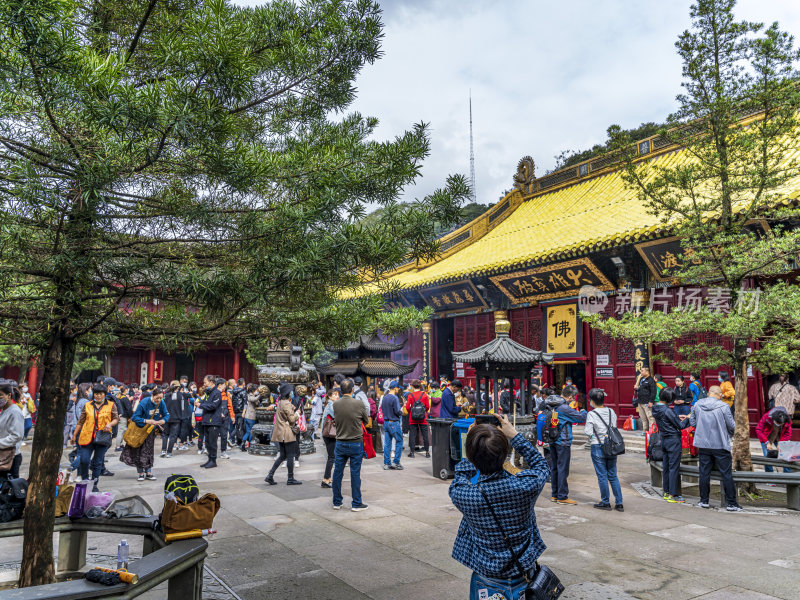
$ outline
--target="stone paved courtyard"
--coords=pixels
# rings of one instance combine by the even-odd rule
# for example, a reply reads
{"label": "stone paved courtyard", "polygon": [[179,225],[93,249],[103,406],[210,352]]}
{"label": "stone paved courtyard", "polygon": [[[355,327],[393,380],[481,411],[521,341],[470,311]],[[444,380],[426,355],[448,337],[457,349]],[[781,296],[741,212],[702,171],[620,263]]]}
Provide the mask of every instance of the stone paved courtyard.
{"label": "stone paved courtyard", "polygon": [[[383,471],[380,459],[367,461],[363,470],[363,493],[370,510],[358,513],[331,510],[330,491],[319,486],[324,460],[320,442],[317,453],[303,458],[298,477],[305,482],[303,486],[285,487],[286,469],[278,470],[279,486],[269,487],[262,480],[272,460],[235,451],[215,469],[207,471],[198,468],[202,461],[195,452],[181,453],[170,459],[156,459],[157,481],[138,483],[132,469],[121,464],[112,452],[108,466],[117,476],[103,479],[101,488],[124,495],[139,494],[154,507],[160,506],[163,481],[169,473],[193,473],[202,491],[218,494],[223,507],[214,524],[220,532],[210,539],[204,598],[339,600],[417,598],[466,599],[470,572],[449,557],[460,518],[447,496],[448,483],[432,478],[428,458],[403,459],[405,471]],[[597,511],[590,505],[597,500],[596,481],[587,452],[578,446],[573,450],[571,496],[581,503],[571,508],[550,503],[548,492],[538,501],[537,518],[547,549],[542,560],[557,572],[567,586],[563,599],[612,599],[793,600],[800,597],[800,515],[780,510],[752,510],[744,514],[733,514],[686,505],[671,505],[636,491],[632,485],[646,481],[648,472],[641,454],[629,454],[620,459],[626,513]],[[0,574],[11,578],[21,551],[20,540],[0,540]],[[109,560],[119,540],[115,536],[91,535],[89,539],[90,562]],[[164,598],[163,590],[154,590],[146,598]],[[133,553],[140,552],[140,544],[132,544]]]}

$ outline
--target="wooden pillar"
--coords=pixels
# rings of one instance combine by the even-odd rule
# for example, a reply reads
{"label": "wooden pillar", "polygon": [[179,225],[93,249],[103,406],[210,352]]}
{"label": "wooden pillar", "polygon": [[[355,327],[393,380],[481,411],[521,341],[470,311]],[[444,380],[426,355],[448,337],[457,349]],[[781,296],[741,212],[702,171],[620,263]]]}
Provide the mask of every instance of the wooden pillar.
{"label": "wooden pillar", "polygon": [[422,324],[422,342],[423,376],[429,380],[432,375],[434,370],[433,365],[432,338],[432,323],[428,321]]}
{"label": "wooden pillar", "polygon": [[238,385],[238,380],[240,376],[240,349],[238,346],[234,348],[233,374],[232,378],[237,381]]}
{"label": "wooden pillar", "polygon": [[27,376],[28,385],[30,397],[34,397],[37,391],[38,377],[38,365],[37,358],[31,358],[31,364],[28,371]]}
{"label": "wooden pillar", "polygon": [[150,349],[148,352],[148,373],[147,375],[148,383],[154,382],[155,363],[156,361],[156,353],[155,349]]}

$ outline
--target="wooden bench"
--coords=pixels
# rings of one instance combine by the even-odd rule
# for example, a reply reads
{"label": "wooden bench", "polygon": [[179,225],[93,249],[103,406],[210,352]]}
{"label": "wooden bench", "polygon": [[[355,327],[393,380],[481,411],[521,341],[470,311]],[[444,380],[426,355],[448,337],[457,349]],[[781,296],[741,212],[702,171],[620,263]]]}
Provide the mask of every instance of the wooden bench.
{"label": "wooden bench", "polygon": [[[758,471],[733,471],[733,481],[737,482],[782,484],[786,486],[786,503],[788,508],[800,511],[800,472],[785,473],[781,472],[773,473]],[[651,484],[655,487],[663,488],[663,465],[661,461],[654,461],[649,461],[651,473]],[[687,464],[682,462],[679,473],[678,487],[677,494],[681,493],[681,478],[685,476],[699,479],[699,467]],[[711,471],[711,480],[721,481],[722,477],[720,471]],[[720,486],[720,495],[724,502],[724,491]],[[777,459],[764,459],[772,462]],[[753,457],[753,462],[758,457]]]}
{"label": "wooden bench", "polygon": [[[154,517],[111,519],[104,518],[75,520],[63,517],[54,520],[54,530],[59,533],[58,552],[58,576],[62,578],[70,576],[80,577],[71,581],[62,581],[48,585],[0,591],[0,600],[74,600],[94,598],[106,598],[125,599],[134,598],[168,580],[167,600],[201,600],[203,569],[207,546],[206,539],[200,538],[179,541],[166,545],[161,534],[153,529]],[[128,570],[138,576],[138,582],[132,585],[122,584],[107,586],[86,581],[80,571],[86,564],[86,538],[89,531],[104,533],[116,533],[129,537],[139,535],[143,537],[143,555],[141,559],[130,561]],[[0,525],[0,538],[22,536],[23,524],[20,520]]]}

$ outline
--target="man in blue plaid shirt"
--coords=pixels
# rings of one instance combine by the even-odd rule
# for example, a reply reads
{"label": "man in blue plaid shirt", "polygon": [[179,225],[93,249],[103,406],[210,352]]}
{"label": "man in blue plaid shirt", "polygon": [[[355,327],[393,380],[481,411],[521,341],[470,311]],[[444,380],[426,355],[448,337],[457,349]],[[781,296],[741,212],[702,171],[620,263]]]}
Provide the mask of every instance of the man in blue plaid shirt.
{"label": "man in blue plaid shirt", "polygon": [[[485,595],[485,589],[508,592],[523,581],[517,562],[528,572],[534,568],[536,561],[546,548],[537,528],[534,507],[539,494],[544,486],[549,473],[547,462],[531,443],[518,433],[505,416],[499,415],[500,427],[486,424],[475,424],[469,430],[465,444],[466,457],[456,466],[454,479],[449,491],[452,502],[463,515],[452,553],[453,558],[473,570],[472,591],[477,599],[478,590]],[[512,475],[502,468],[511,447],[521,455],[530,468]],[[487,505],[487,497],[518,560],[515,561]],[[479,472],[477,485],[470,481]]]}

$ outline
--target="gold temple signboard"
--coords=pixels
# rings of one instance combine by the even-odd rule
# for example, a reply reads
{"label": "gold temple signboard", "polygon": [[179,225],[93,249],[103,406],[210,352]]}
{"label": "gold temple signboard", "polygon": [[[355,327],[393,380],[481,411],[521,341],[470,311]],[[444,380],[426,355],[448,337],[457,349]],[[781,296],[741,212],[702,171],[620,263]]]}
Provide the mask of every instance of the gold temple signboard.
{"label": "gold temple signboard", "polygon": [[675,277],[671,274],[692,264],[696,264],[691,248],[683,248],[679,237],[672,237],[640,243],[635,246],[644,261],[656,280],[661,282],[670,281]]}
{"label": "gold temple signboard", "polygon": [[572,296],[577,296],[581,287],[588,285],[593,286],[603,291],[610,291],[614,289],[613,285],[593,263],[589,258],[580,258],[575,260],[559,263],[518,272],[490,277],[491,281],[508,297],[513,304],[525,303]]}
{"label": "gold temple signboard", "polygon": [[452,283],[432,288],[417,290],[425,302],[437,313],[468,311],[487,308],[486,304],[471,281],[467,280],[459,282]]}
{"label": "gold temple signboard", "polygon": [[577,303],[546,306],[544,311],[545,343],[545,351],[560,357],[571,357],[582,356],[582,322],[578,316],[578,308]]}

